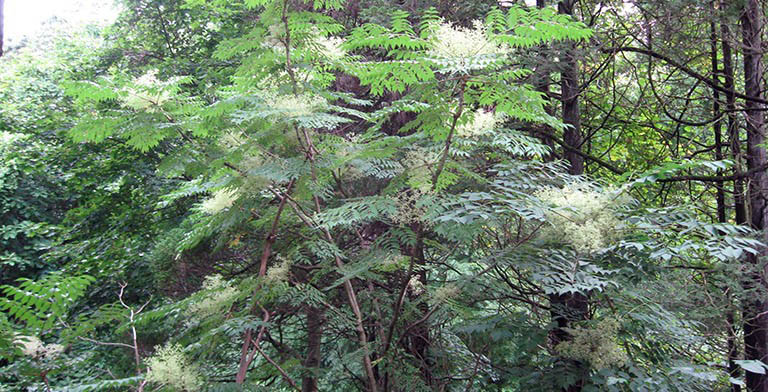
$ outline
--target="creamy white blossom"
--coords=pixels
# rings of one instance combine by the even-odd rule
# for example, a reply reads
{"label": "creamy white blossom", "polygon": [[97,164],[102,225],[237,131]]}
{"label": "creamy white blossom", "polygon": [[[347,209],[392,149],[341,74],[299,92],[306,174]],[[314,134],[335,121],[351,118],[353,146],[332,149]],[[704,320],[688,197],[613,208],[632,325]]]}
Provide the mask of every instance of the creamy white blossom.
{"label": "creamy white blossom", "polygon": [[277,259],[280,260],[280,263],[269,268],[266,273],[265,279],[270,282],[274,283],[283,282],[288,280],[290,276],[290,270],[291,264],[290,260],[283,259],[278,256]]}
{"label": "creamy white blossom", "polygon": [[288,94],[286,95],[280,95],[272,97],[273,100],[271,106],[278,110],[284,115],[291,117],[307,116],[320,111],[327,107],[327,103],[325,99],[321,97],[307,94],[300,94],[298,95]]}
{"label": "creamy white blossom", "polygon": [[393,197],[397,207],[397,211],[389,216],[393,223],[401,225],[407,225],[418,222],[424,224],[429,224],[424,219],[428,211],[424,205],[419,205],[420,200],[424,197],[429,194],[430,190],[422,190],[418,188],[402,191]]}
{"label": "creamy white blossom", "polygon": [[413,149],[406,152],[405,158],[402,164],[408,176],[408,185],[412,188],[424,193],[429,192],[432,187],[432,172],[429,170],[436,165],[440,158],[439,154],[437,153],[420,149]]}
{"label": "creamy white blossom", "polygon": [[408,287],[413,295],[420,295],[426,292],[426,289],[423,283],[420,281],[418,276],[414,275],[415,276],[412,276],[408,283]]}
{"label": "creamy white blossom", "polygon": [[346,52],[342,47],[343,41],[341,38],[333,37],[324,37],[317,34],[312,40],[312,42],[323,56],[330,60],[336,61],[340,60],[346,56]]}
{"label": "creamy white blossom", "polygon": [[63,345],[57,344],[44,344],[39,338],[35,336],[17,335],[14,340],[14,343],[22,346],[22,352],[27,356],[39,359],[53,359],[63,352],[65,348]]}
{"label": "creamy white blossom", "polygon": [[449,283],[445,285],[437,288],[431,292],[431,299],[436,303],[442,303],[457,297],[457,296],[461,294],[461,289],[456,285],[452,283]]}
{"label": "creamy white blossom", "polygon": [[472,114],[472,118],[469,122],[457,126],[456,131],[457,135],[467,138],[480,136],[489,132],[496,128],[497,124],[503,120],[502,116],[489,111],[479,110]]}
{"label": "creamy white blossom", "polygon": [[493,42],[489,37],[487,29],[481,21],[475,20],[472,28],[467,28],[456,26],[447,22],[440,23],[435,30],[433,41],[433,47],[429,50],[429,55],[440,58],[465,58],[483,55],[502,54],[508,51],[508,47]]}
{"label": "creamy white blossom", "polygon": [[215,274],[210,276],[206,277],[202,288],[206,293],[200,301],[192,303],[189,308],[190,313],[201,317],[205,317],[218,314],[230,307],[235,300],[238,294],[237,289],[231,286],[231,282],[225,281],[220,274]]}
{"label": "creamy white blossom", "polygon": [[200,207],[204,212],[212,215],[222,211],[232,206],[237,199],[238,193],[236,190],[223,189],[215,192],[213,196],[202,203]]}
{"label": "creamy white blossom", "polygon": [[123,103],[127,106],[137,110],[147,110],[152,111],[160,107],[173,97],[169,87],[176,83],[178,79],[170,79],[167,81],[160,81],[157,77],[157,70],[150,70],[133,81],[133,86],[125,88],[122,98]]}
{"label": "creamy white blossom", "polygon": [[621,346],[617,344],[616,339],[620,326],[619,322],[614,319],[605,319],[596,323],[590,328],[585,327],[573,328],[567,328],[566,331],[572,336],[571,340],[565,341],[558,344],[555,348],[558,352],[569,358],[575,359],[589,363],[592,368],[598,370],[611,367],[621,367],[627,362],[628,356]]}
{"label": "creamy white blossom", "polygon": [[550,188],[540,191],[536,195],[539,199],[549,204],[551,208],[546,213],[547,220],[551,225],[542,231],[551,238],[568,243],[581,253],[591,253],[608,246],[617,238],[621,231],[622,224],[615,214],[617,202],[616,194],[608,191],[599,191],[580,186],[570,185],[563,188]]}
{"label": "creamy white blossom", "polygon": [[202,383],[202,377],[194,366],[189,363],[180,346],[176,344],[169,344],[157,350],[153,356],[147,360],[148,370],[146,377],[147,381],[171,387],[177,390],[190,392],[199,390]]}

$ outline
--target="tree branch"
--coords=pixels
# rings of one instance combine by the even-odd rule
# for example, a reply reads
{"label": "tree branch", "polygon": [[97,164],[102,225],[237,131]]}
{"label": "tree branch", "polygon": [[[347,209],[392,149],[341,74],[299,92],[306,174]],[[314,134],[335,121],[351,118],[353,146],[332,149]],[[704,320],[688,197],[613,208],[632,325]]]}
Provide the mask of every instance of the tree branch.
{"label": "tree branch", "polygon": [[661,60],[676,68],[694,78],[723,93],[732,94],[737,97],[745,100],[764,104],[768,104],[768,100],[750,96],[731,90],[721,86],[711,79],[699,73],[667,56],[651,50],[642,48],[626,46],[608,48],[602,49],[603,53],[614,54],[621,52],[633,52],[642,54],[656,58]]}

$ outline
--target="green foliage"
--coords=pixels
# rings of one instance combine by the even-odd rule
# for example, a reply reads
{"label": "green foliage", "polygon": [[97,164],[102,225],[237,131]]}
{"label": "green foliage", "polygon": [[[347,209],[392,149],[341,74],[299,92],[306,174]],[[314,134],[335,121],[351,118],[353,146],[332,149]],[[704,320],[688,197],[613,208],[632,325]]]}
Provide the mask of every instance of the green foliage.
{"label": "green foliage", "polygon": [[[678,177],[720,174],[740,164],[735,160],[686,160],[666,155],[660,165],[625,138],[650,139],[644,125],[625,119],[614,124],[609,117],[632,115],[622,106],[587,113],[584,119],[607,117],[597,130],[614,126],[631,135],[590,136],[580,148],[587,155],[612,144],[614,153],[634,162],[625,176],[573,176],[555,156],[563,151],[550,140],[567,130],[554,103],[558,93],[541,88],[549,63],[564,66],[562,49],[583,45],[584,57],[603,36],[554,8],[496,7],[490,4],[428,6],[375,1],[353,4],[322,0],[302,4],[273,0],[125,0],[121,19],[105,33],[115,39],[59,46],[38,75],[18,57],[0,78],[0,87],[11,86],[17,97],[0,89],[0,102],[10,108],[0,113],[0,231],[2,284],[24,275],[17,285],[0,285],[0,329],[1,381],[18,388],[68,390],[289,390],[292,383],[317,383],[319,390],[364,391],[368,382],[403,390],[560,390],[579,382],[585,390],[711,390],[740,381],[721,370],[724,321],[711,313],[735,315],[733,297],[757,294],[739,283],[755,271],[735,266],[746,256],[758,255],[763,245],[747,227],[709,221],[700,208],[650,201],[650,195]],[[605,104],[589,80],[582,91],[586,111]],[[570,316],[561,302],[584,297],[587,313]],[[550,51],[561,60],[532,62],[531,55]],[[597,80],[609,62],[585,63]],[[250,363],[242,386],[231,382],[243,363]],[[760,374],[764,364],[739,360],[742,369]],[[70,70],[61,58],[82,57]]]}
{"label": "green foliage", "polygon": [[25,324],[28,329],[32,331],[43,332],[50,329],[66,315],[70,307],[74,305],[78,299],[84,295],[88,286],[93,282],[94,278],[86,275],[82,276],[66,276],[59,274],[49,274],[39,281],[35,281],[20,277],[18,286],[2,285],[0,289],[4,297],[0,299],[0,308],[12,318]]}

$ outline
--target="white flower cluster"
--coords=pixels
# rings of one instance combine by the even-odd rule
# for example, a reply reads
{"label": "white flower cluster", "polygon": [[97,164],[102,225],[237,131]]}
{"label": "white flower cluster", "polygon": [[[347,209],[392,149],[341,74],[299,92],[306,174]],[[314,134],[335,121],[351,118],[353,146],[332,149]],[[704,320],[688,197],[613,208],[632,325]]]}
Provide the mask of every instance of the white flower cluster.
{"label": "white flower cluster", "polygon": [[435,30],[433,41],[433,46],[428,54],[438,58],[465,58],[483,55],[500,54],[506,53],[509,49],[505,46],[492,42],[489,37],[487,29],[481,21],[475,20],[472,28],[459,27],[443,21]]}
{"label": "white flower cluster", "polygon": [[619,322],[614,319],[606,319],[598,322],[590,328],[568,328],[567,331],[572,336],[572,340],[562,342],[555,347],[555,350],[567,357],[578,360],[588,362],[592,368],[598,370],[611,367],[620,367],[624,365],[628,359],[626,352],[616,343],[617,334],[620,328]]}
{"label": "white flower cluster", "polygon": [[[324,57],[333,61],[341,60],[346,54],[345,50],[342,47],[343,39],[335,37],[324,37],[317,29],[313,29],[305,43],[311,48],[318,51]],[[268,28],[268,34],[264,39],[262,43],[262,47],[271,49],[276,53],[280,55],[285,55],[285,27],[281,24],[275,24]]]}
{"label": "white flower cluster", "polygon": [[408,225],[412,223],[427,223],[424,218],[428,211],[425,206],[417,206],[419,202],[429,191],[416,188],[415,189],[405,190],[400,192],[395,196],[393,197],[397,207],[397,212],[389,216],[393,223],[401,225]]}
{"label": "white flower cluster", "polygon": [[290,260],[283,259],[278,256],[277,259],[282,261],[278,264],[273,266],[267,270],[265,278],[268,282],[275,283],[284,282],[288,280],[290,276],[290,270],[291,264]]}
{"label": "white flower cluster", "polygon": [[461,294],[461,289],[457,285],[450,283],[445,285],[437,288],[431,293],[431,298],[435,304],[446,302],[456,297]]}
{"label": "white flower cluster", "polygon": [[418,276],[414,275],[415,276],[412,276],[408,283],[408,287],[412,294],[413,295],[417,296],[422,294],[426,292],[426,289],[423,283],[420,281]]}
{"label": "white flower cluster", "polygon": [[427,151],[420,149],[412,149],[407,152],[402,164],[408,176],[408,184],[413,188],[426,193],[432,188],[432,175],[430,168],[435,166],[439,159],[439,155],[433,152]]}
{"label": "white flower cluster", "polygon": [[133,81],[133,86],[125,88],[122,100],[125,105],[136,110],[153,110],[158,108],[171,99],[172,95],[168,87],[177,81],[173,79],[163,82],[157,79],[157,70],[150,70]]}
{"label": "white flower cluster", "polygon": [[503,117],[489,111],[479,110],[472,114],[472,118],[469,122],[457,126],[456,130],[456,134],[461,137],[470,138],[480,136],[489,132],[496,128],[497,124],[503,121]]}
{"label": "white flower cluster", "polygon": [[563,188],[550,188],[537,192],[535,196],[549,204],[551,208],[546,212],[546,218],[550,226],[544,230],[544,234],[554,239],[565,241],[580,253],[589,254],[606,247],[617,238],[622,224],[615,214],[617,202],[615,193],[606,191],[602,192],[579,186],[567,186]]}
{"label": "white flower cluster", "polygon": [[212,215],[220,212],[232,206],[237,199],[239,193],[235,190],[223,189],[215,192],[213,196],[201,203],[200,208],[205,212]]}
{"label": "white flower cluster", "polygon": [[230,282],[226,281],[218,273],[205,278],[203,285],[203,290],[208,291],[201,301],[192,303],[188,309],[192,314],[203,317],[219,314],[224,310],[230,307],[235,300],[238,294],[237,289],[231,286]]}
{"label": "white flower cluster", "polygon": [[63,345],[55,344],[44,344],[37,336],[30,336],[18,335],[14,340],[15,343],[22,346],[22,352],[27,356],[37,359],[53,359],[63,352],[65,347]]}
{"label": "white flower cluster", "polygon": [[289,94],[287,95],[283,95],[271,96],[272,100],[271,107],[279,110],[284,116],[293,117],[307,116],[322,110],[327,107],[327,103],[325,99],[321,97],[307,94],[301,94],[297,95]]}
{"label": "white flower cluster", "polygon": [[157,350],[157,351],[152,357],[147,360],[148,370],[146,377],[147,381],[170,387],[179,391],[198,391],[202,383],[202,378],[193,365],[189,364],[180,346],[176,344],[169,344]]}
{"label": "white flower cluster", "polygon": [[342,59],[346,56],[346,52],[342,47],[343,41],[341,38],[333,37],[324,37],[318,34],[312,38],[312,43],[319,51],[322,56],[332,61],[338,61]]}

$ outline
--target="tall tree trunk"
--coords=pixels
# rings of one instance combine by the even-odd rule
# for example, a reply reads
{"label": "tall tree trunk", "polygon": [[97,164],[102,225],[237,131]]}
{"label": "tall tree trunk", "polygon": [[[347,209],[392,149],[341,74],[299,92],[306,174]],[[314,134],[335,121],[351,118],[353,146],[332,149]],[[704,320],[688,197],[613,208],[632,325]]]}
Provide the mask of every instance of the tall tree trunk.
{"label": "tall tree trunk", "polygon": [[[714,84],[720,84],[718,67],[717,28],[716,22],[713,20],[710,24],[711,34],[710,36],[711,48],[710,56]],[[726,213],[724,185],[726,181],[718,181],[716,184],[716,209],[718,222],[723,223],[727,223]],[[715,121],[713,124],[713,131],[715,142],[715,159],[719,161],[723,160],[722,121]],[[717,89],[713,89],[712,112],[714,118],[720,115],[720,93]],[[718,170],[718,175],[722,175],[722,171]]]}
{"label": "tall tree trunk", "polygon": [[[729,300],[729,307],[726,311],[726,348],[728,363],[728,370],[730,377],[739,378],[739,367],[735,361],[738,356],[738,349],[734,324],[734,315],[730,305],[730,295],[727,295]],[[714,19],[711,23],[711,63],[714,84],[720,84],[720,74],[718,56],[718,34],[717,23]],[[717,183],[716,196],[717,221],[721,223],[727,223],[727,215],[725,199],[725,181],[721,181]],[[726,42],[727,38],[726,31],[721,30],[723,45],[723,72],[725,76],[727,85],[730,76],[730,85],[729,90],[733,88],[733,79],[730,48]],[[712,124],[715,142],[715,157],[717,161],[724,160],[722,134],[722,121],[717,121]],[[713,118],[720,115],[720,93],[717,89],[713,89]],[[731,387],[731,392],[741,392],[741,386],[732,382]],[[726,106],[731,105],[731,98],[735,98],[732,93],[728,93],[726,99]],[[729,120],[728,129],[730,134],[733,118],[733,113],[729,113]],[[713,3],[713,12],[718,12],[716,0]],[[738,213],[738,203],[734,203]],[[718,175],[723,174],[718,170]]]}
{"label": "tall tree trunk", "polygon": [[[736,116],[736,104],[733,61],[730,41],[731,35],[730,28],[727,20],[722,20],[720,26],[721,34],[724,86],[726,90],[726,108],[728,115],[728,135],[732,157],[735,163],[735,174],[741,174],[741,147],[740,134]],[[735,361],[739,359],[739,345],[737,341],[737,336],[734,311],[728,308],[726,317],[728,332],[726,342],[729,376],[738,379],[741,374],[740,368]],[[736,178],[733,185],[735,224],[742,225],[747,223],[746,205],[745,204],[743,179]],[[737,384],[731,384],[731,392],[741,392],[741,386]],[[722,1],[720,6],[721,12],[725,8],[726,2]],[[729,295],[729,304],[732,302]]]}
{"label": "tall tree trunk", "polygon": [[[750,275],[746,282],[747,296],[743,302],[745,354],[746,359],[753,360],[768,361],[768,307],[762,298],[762,292],[766,286],[765,273],[759,256],[765,257],[768,253],[764,247],[758,255],[748,255],[747,259]],[[762,57],[762,32],[763,26],[762,7],[759,0],[746,0],[740,17],[742,34],[745,87],[745,94],[752,98],[763,98],[761,78],[763,70]],[[745,112],[747,135],[747,165],[750,170],[763,166],[768,160],[764,146],[765,138],[765,122],[761,105],[753,100],[745,100]],[[765,198],[768,193],[768,177],[764,170],[756,170],[749,175],[748,188],[750,220],[751,228],[764,232],[768,219],[768,211]],[[747,372],[747,388],[753,392],[768,392],[768,378],[762,374]],[[765,233],[762,240],[766,240]]]}
{"label": "tall tree trunk", "polygon": [[[579,102],[579,68],[575,43],[568,42],[564,50],[561,72],[561,89],[562,117],[566,127],[563,136],[563,143],[570,148],[565,149],[564,156],[569,165],[569,173],[573,175],[580,175],[584,173],[584,158],[576,152],[581,150],[582,142]],[[566,329],[576,322],[588,319],[588,304],[589,298],[587,293],[571,293],[559,295],[550,295],[551,317],[556,326],[551,335],[552,344],[556,345],[572,338]],[[558,3],[558,12],[562,14],[573,15],[575,0],[564,0]],[[572,392],[581,391],[584,384],[584,378],[578,377],[577,381],[565,387],[563,391]],[[562,359],[561,361],[572,364],[579,372],[583,365],[577,361]]]}
{"label": "tall tree trunk", "polygon": [[[581,149],[582,142],[579,103],[579,70],[578,66],[576,44],[571,42],[567,42],[561,72],[561,86],[563,122],[567,125],[563,135],[563,142],[569,147],[564,152],[564,156],[569,164],[569,173],[576,175],[584,174],[584,158],[575,151]],[[558,8],[559,13],[573,16],[573,8],[576,0],[564,0],[559,3]]]}
{"label": "tall tree trunk", "polygon": [[[726,108],[728,115],[728,133],[732,157],[735,163],[735,174],[741,174],[743,157],[741,155],[741,139],[737,118],[735,88],[735,73],[733,65],[733,58],[730,40],[731,38],[731,33],[729,25],[727,21],[721,23],[722,48],[723,66],[724,86],[726,90]],[[734,181],[734,201],[735,223],[740,225],[747,224],[747,218],[743,179],[737,177]],[[726,2],[722,2],[721,9],[724,9]]]}

